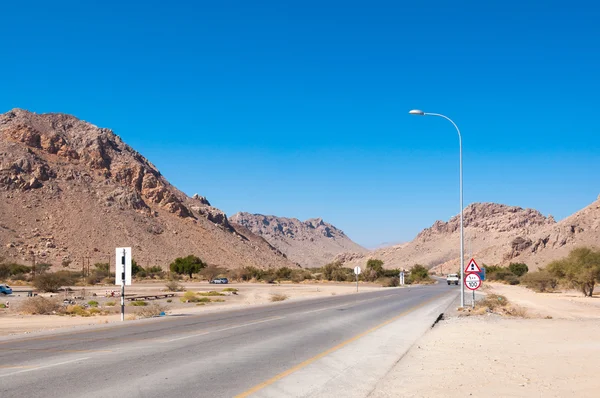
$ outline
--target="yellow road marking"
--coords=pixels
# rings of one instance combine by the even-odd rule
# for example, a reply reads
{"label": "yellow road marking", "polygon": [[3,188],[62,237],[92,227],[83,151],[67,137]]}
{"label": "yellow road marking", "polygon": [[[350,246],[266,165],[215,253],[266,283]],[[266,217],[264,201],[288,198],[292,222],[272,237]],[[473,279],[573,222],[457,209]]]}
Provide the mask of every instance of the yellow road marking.
{"label": "yellow road marking", "polygon": [[21,366],[17,365],[13,366],[9,365],[0,365],[0,369],[22,369],[35,368],[35,366]]}
{"label": "yellow road marking", "polygon": [[392,318],[387,320],[380,324],[345,341],[313,357],[308,359],[277,375],[257,385],[242,393],[235,396],[235,398],[244,398],[249,396],[305,367],[357,340],[379,329],[420,308],[444,295],[449,294],[445,292],[435,296],[428,300],[410,308],[407,310]]}

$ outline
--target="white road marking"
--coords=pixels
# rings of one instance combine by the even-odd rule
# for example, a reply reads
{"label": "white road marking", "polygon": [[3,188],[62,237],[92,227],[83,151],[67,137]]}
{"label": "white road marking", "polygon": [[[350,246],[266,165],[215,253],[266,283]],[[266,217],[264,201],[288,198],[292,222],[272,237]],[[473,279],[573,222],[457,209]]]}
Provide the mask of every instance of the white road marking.
{"label": "white road marking", "polygon": [[262,323],[285,318],[284,315],[280,317],[275,317],[261,320],[253,322],[237,325],[232,326],[220,329],[208,331],[200,333],[184,336],[172,339],[165,341],[168,343],[172,342],[205,335],[212,333],[225,331],[238,328],[249,326]]}
{"label": "white road marking", "polygon": [[0,375],[0,378],[14,375],[22,373],[40,370],[52,367],[64,365],[89,359],[92,357],[83,357],[85,358],[80,358],[73,360],[57,363],[26,369],[10,373]]}

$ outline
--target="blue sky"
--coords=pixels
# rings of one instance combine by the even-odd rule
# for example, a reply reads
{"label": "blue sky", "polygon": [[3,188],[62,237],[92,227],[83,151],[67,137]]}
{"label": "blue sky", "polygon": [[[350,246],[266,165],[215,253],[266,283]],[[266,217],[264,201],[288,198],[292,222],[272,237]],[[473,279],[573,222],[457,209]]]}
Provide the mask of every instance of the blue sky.
{"label": "blue sky", "polygon": [[229,214],[244,211],[300,218],[322,217],[345,231],[354,240],[366,246],[412,239],[421,229],[458,213],[458,141],[453,126],[441,118],[408,116],[412,107],[445,114],[454,119],[463,132],[465,204],[487,201],[534,208],[560,219],[590,204],[600,194],[600,78],[600,7],[592,1],[437,1],[421,2],[387,1],[278,1],[151,1],[122,3],[114,1],[24,1],[2,4],[0,83],[0,113],[18,107],[37,112],[64,112],[113,130],[143,155],[149,158],[173,184],[188,194],[200,193]]}

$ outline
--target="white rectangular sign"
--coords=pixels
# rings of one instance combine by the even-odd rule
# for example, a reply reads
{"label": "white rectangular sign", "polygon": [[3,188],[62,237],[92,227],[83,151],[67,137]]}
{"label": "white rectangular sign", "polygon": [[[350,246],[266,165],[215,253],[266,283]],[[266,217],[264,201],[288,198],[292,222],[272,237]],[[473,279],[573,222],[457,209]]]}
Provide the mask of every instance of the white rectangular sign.
{"label": "white rectangular sign", "polygon": [[132,279],[132,253],[130,247],[126,247],[124,248],[116,248],[115,269],[115,285],[122,285],[123,277],[124,272],[125,285],[131,285]]}

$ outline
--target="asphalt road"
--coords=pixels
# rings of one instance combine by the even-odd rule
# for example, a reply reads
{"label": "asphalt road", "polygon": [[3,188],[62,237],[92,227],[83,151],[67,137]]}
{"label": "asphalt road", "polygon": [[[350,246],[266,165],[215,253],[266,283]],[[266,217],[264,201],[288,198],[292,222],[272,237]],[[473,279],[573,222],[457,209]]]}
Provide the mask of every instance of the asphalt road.
{"label": "asphalt road", "polygon": [[[438,284],[432,286],[394,289],[301,301],[292,301],[204,315],[174,316],[85,329],[0,340],[0,397],[163,397],[168,396],[189,397],[276,396],[326,396],[325,389],[340,391],[331,380],[339,377],[341,370],[328,375],[323,366],[331,370],[331,364],[322,363],[335,359],[338,367],[358,371],[374,358],[368,369],[380,367],[383,375],[387,370],[383,364],[396,361],[402,345],[408,346],[426,330],[444,306],[458,294],[457,287]],[[374,369],[369,382],[377,382],[378,373]],[[351,388],[356,396],[365,395],[362,390]],[[353,380],[346,380],[342,385],[352,387]],[[315,393],[322,386],[323,395]]]}

